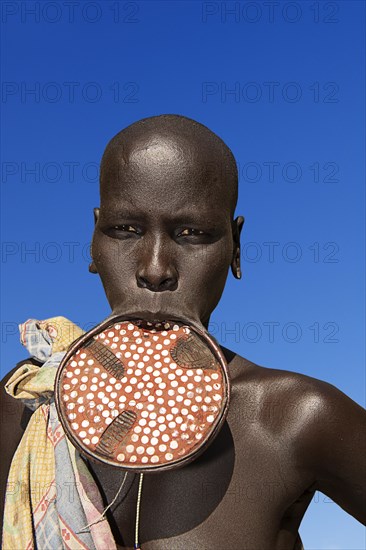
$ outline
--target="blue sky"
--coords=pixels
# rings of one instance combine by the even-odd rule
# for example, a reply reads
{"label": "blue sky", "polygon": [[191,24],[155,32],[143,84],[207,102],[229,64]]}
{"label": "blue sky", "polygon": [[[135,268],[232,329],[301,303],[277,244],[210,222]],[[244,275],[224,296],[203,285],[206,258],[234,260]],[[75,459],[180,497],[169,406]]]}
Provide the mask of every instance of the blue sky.
{"label": "blue sky", "polygon": [[[300,372],[332,383],[357,402],[365,404],[364,280],[365,268],[364,215],[365,142],[364,125],[365,4],[361,2],[186,2],[80,2],[71,7],[62,2],[2,2],[2,269],[2,324],[1,375],[26,356],[19,342],[17,324],[28,319],[63,315],[87,328],[103,319],[110,312],[98,277],[88,274],[88,247],[93,227],[92,207],[98,206],[98,164],[107,141],[123,127],[143,117],[164,113],[179,113],[198,120],[220,135],[233,150],[240,168],[239,204],[236,212],[245,216],[242,257],[243,279],[237,282],[230,274],[222,300],[211,318],[211,331],[221,343],[260,365]],[[365,529],[322,494],[317,493],[300,528],[306,550],[365,548]]]}

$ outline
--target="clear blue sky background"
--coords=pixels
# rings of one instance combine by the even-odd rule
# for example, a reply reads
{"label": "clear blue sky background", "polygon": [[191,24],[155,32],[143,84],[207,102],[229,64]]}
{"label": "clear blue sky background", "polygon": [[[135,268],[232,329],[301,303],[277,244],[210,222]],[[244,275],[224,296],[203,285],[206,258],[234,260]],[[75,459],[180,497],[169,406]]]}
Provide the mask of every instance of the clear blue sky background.
{"label": "clear blue sky background", "polygon": [[[61,314],[87,328],[100,321],[110,312],[98,277],[88,273],[88,246],[93,228],[92,207],[99,205],[97,167],[107,141],[119,130],[139,118],[164,113],[180,113],[198,120],[219,134],[233,150],[240,166],[240,195],[237,213],[246,217],[242,258],[243,279],[237,282],[230,274],[222,301],[212,317],[211,330],[221,343],[263,366],[297,371],[332,383],[361,405],[365,401],[364,297],[364,126],[365,2],[281,2],[270,7],[264,2],[78,2],[72,11],[61,2],[28,2],[2,2],[3,39],[2,140],[2,323],[1,370],[2,376],[26,355],[19,342],[17,324],[31,317],[41,319]],[[306,550],[365,548],[365,529],[326,497],[317,492],[300,529]]]}

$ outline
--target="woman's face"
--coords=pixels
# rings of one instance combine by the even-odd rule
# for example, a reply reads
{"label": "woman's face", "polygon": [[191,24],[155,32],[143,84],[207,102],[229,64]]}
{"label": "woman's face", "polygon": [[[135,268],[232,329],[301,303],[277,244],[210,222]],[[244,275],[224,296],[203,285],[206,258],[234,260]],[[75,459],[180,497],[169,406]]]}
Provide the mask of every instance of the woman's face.
{"label": "woman's face", "polygon": [[139,314],[150,320],[172,319],[176,316],[202,323],[207,326],[210,315],[221,297],[235,250],[233,234],[236,224],[231,218],[229,197],[224,183],[214,183],[194,154],[174,143],[156,139],[151,143],[145,143],[134,148],[127,159],[113,158],[104,179],[101,191],[101,206],[94,233],[92,245],[92,256],[114,314]]}

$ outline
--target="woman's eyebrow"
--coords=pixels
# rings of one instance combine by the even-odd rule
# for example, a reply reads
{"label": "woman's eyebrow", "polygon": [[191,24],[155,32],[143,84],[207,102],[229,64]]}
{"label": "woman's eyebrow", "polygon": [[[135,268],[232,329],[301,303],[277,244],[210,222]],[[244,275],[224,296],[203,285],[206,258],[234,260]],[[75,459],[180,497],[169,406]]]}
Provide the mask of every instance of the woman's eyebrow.
{"label": "woman's eyebrow", "polygon": [[[181,212],[178,214],[172,213],[168,211],[160,214],[160,219],[164,220],[166,223],[174,225],[187,224],[217,223],[217,213],[213,213],[212,211],[202,211],[202,209],[195,212],[189,211],[185,212]],[[130,208],[119,208],[110,213],[110,217],[116,220],[120,219],[127,220],[145,221],[149,213]]]}

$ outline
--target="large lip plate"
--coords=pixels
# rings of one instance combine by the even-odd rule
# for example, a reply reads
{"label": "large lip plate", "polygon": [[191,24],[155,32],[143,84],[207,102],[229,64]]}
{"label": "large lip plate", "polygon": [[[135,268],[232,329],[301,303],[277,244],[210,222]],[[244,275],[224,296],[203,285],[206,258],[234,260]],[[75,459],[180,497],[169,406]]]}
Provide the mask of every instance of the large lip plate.
{"label": "large lip plate", "polygon": [[71,345],[60,363],[55,377],[54,390],[55,404],[59,419],[66,435],[76,449],[80,449],[88,458],[94,462],[99,462],[119,469],[131,471],[138,473],[167,471],[181,467],[190,463],[199,457],[208,447],[216,437],[226,419],[230,403],[231,387],[226,360],[217,342],[205,329],[198,326],[190,321],[186,321],[180,318],[169,319],[169,321],[188,327],[196,333],[210,347],[211,351],[218,359],[222,368],[225,385],[225,396],[223,400],[221,414],[209,434],[200,446],[182,458],[168,463],[156,465],[147,465],[143,467],[123,464],[120,465],[115,462],[91,452],[88,448],[75,438],[62,414],[60,381],[62,372],[72,355],[89,340],[104,330],[120,322],[132,321],[130,322],[142,321],[141,317],[121,315],[110,316],[74,341]]}

